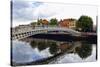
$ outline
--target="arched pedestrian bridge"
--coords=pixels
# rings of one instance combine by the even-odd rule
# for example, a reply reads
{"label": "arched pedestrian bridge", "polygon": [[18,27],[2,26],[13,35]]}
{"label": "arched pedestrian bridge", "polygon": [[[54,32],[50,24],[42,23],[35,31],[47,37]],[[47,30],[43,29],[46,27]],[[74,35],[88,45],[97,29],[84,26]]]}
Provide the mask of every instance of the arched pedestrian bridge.
{"label": "arched pedestrian bridge", "polygon": [[38,27],[40,28],[31,29],[23,30],[25,29],[21,30],[13,31],[12,29],[12,40],[21,39],[34,35],[44,33],[52,32],[53,30],[53,32],[56,31],[63,32],[69,34],[73,36],[80,36],[81,35],[80,32],[76,31],[72,29],[60,27]]}

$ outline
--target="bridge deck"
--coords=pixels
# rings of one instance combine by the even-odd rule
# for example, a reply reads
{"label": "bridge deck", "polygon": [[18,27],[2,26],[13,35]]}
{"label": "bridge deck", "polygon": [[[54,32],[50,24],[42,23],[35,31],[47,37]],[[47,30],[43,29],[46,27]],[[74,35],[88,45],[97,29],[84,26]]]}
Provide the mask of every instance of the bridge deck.
{"label": "bridge deck", "polygon": [[80,36],[81,35],[80,32],[76,31],[72,29],[59,27],[45,27],[47,28],[42,27],[41,28],[31,29],[26,30],[22,30],[12,31],[12,39],[20,39],[31,36],[37,34],[42,33],[46,33],[50,31],[59,31],[68,33],[75,36]]}

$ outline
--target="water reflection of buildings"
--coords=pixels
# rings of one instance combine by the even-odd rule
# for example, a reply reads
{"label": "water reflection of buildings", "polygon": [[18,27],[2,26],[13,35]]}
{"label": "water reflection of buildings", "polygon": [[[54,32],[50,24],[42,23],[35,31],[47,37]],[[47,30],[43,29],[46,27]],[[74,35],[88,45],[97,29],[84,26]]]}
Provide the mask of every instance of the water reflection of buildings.
{"label": "water reflection of buildings", "polygon": [[59,44],[58,48],[59,46],[59,48],[62,52],[67,50],[71,48],[72,45],[69,43],[63,43]]}
{"label": "water reflection of buildings", "polygon": [[[49,49],[50,54],[54,55],[61,52],[74,53],[80,55],[78,56],[82,58],[82,59],[86,58],[91,55],[92,49],[92,45],[84,41],[80,42],[81,41],[73,42],[61,42],[52,40],[42,39],[35,39],[29,38],[31,39],[27,38],[26,37],[26,41],[29,42],[32,48],[38,48],[39,51],[42,51],[46,49],[46,48],[50,48]],[[22,40],[25,41],[25,39]]]}
{"label": "water reflection of buildings", "polygon": [[[34,50],[34,48],[38,48],[39,51],[42,51],[46,49],[47,48],[49,48],[49,53],[53,55],[55,55],[62,52],[67,52],[69,55],[71,53],[78,54],[80,58],[81,57],[83,59],[84,59],[91,55],[92,49],[92,45],[91,45],[86,42],[79,42],[81,41],[73,42],[61,42],[52,40],[42,39],[30,39],[26,40],[26,41],[30,43],[31,46]],[[25,41],[25,39],[23,40]]]}
{"label": "water reflection of buildings", "polygon": [[[43,53],[43,56],[46,56],[43,58],[39,59],[39,61],[40,59],[39,63],[36,61],[37,62],[33,62],[31,63],[35,63],[39,64],[40,62],[40,64],[45,63],[53,63],[59,61],[63,59],[69,55],[72,55],[70,57],[75,58],[76,56],[74,57],[73,56],[73,55],[77,55],[77,56],[78,59],[76,60],[80,59],[81,57],[81,61],[89,57],[90,55],[91,57],[92,51],[92,44],[90,44],[84,41],[80,42],[82,41],[75,41],[77,42],[73,41],[69,42],[69,41],[64,42],[51,40],[43,39],[38,39],[28,38],[21,40],[21,41],[29,43],[28,45],[34,50],[35,49],[37,49],[38,52],[41,57],[42,54],[40,53]],[[34,55],[35,51],[33,54],[35,57],[35,53]],[[46,53],[47,54],[44,53],[45,51]],[[42,62],[41,60],[42,59]]]}
{"label": "water reflection of buildings", "polygon": [[[81,61],[85,59],[90,56],[91,56],[92,52],[92,44],[90,44],[86,42],[82,41],[81,43],[81,41],[73,42],[67,42],[69,41],[65,42],[62,42],[50,40],[40,39],[27,39],[29,40],[25,39],[21,41],[26,41],[24,42],[30,43],[26,45],[28,46],[29,45],[30,48],[34,50],[36,50],[36,55],[38,51],[38,55],[39,53],[38,57],[39,56],[43,55],[43,58],[39,59],[40,61],[39,60],[40,65],[41,64],[46,62],[47,64],[47,62],[50,63],[54,61],[55,62],[60,61],[58,60],[67,59],[64,57],[68,57],[70,54],[70,57],[75,58],[76,56],[77,60],[76,58],[77,62],[79,60],[80,61],[81,59]],[[35,52],[31,53],[33,54],[34,57],[35,55],[36,57]],[[40,62],[41,60],[42,59],[44,59],[44,58],[46,59],[41,61],[43,62]],[[34,62],[35,63],[39,64],[38,63],[38,62]],[[21,53],[25,53],[27,52],[23,52]],[[24,46],[23,44],[22,48]],[[49,55],[46,54],[51,54]],[[32,52],[32,50],[30,51]]]}

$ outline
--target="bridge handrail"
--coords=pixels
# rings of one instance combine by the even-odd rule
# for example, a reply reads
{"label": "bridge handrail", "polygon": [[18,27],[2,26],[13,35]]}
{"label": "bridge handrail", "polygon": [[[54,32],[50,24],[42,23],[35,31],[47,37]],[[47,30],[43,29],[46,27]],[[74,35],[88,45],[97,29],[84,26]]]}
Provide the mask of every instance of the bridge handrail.
{"label": "bridge handrail", "polygon": [[24,30],[23,28],[23,30],[19,30],[11,33],[14,34],[12,35],[23,33],[32,31],[41,30],[61,30],[66,31],[67,30],[71,32],[77,33],[81,33],[80,32],[76,31],[75,30],[64,27],[60,27],[56,26],[58,27],[42,27],[31,29]]}

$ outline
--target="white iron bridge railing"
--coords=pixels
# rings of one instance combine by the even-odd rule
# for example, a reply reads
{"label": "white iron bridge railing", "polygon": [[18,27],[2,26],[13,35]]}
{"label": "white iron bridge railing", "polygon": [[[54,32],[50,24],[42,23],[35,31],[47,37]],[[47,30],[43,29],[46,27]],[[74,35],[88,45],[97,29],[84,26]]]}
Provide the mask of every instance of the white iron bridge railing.
{"label": "white iron bridge railing", "polygon": [[[12,36],[15,40],[17,38],[18,39],[19,38],[31,36],[36,34],[43,33],[51,31],[64,31],[70,34],[75,36],[79,36],[80,34],[80,32],[76,31],[75,30],[63,27],[37,27],[33,29],[32,28],[26,29],[21,29],[16,31],[12,31]],[[24,35],[24,36],[23,37],[23,35]]]}

